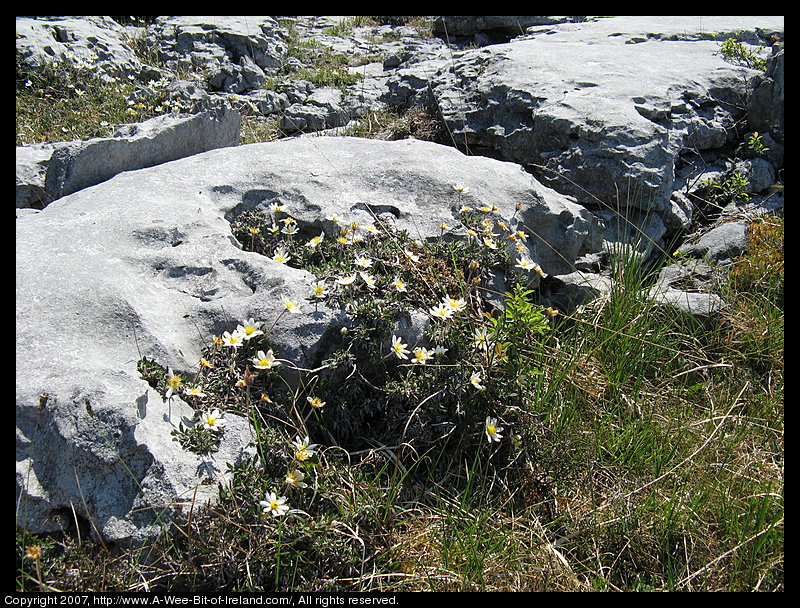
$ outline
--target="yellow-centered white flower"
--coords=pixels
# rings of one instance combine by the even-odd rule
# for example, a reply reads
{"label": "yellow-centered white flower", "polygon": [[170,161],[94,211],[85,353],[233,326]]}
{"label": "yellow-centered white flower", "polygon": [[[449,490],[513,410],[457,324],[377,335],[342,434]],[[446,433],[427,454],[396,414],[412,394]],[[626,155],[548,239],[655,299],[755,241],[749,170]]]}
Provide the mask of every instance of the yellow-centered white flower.
{"label": "yellow-centered white flower", "polygon": [[287,298],[288,299],[284,299],[283,303],[285,307],[290,313],[294,314],[298,314],[302,312],[298,304],[292,300]]}
{"label": "yellow-centered white flower", "polygon": [[444,303],[441,303],[436,306],[430,309],[429,313],[432,317],[442,319],[448,319],[452,317],[453,313],[453,309],[448,306]]}
{"label": "yellow-centered white flower", "polygon": [[259,502],[259,504],[263,509],[264,514],[268,512],[277,517],[284,515],[288,512],[290,508],[285,497],[278,497],[275,492],[270,492],[265,495],[265,500]]}
{"label": "yellow-centered white flower", "polygon": [[502,438],[501,432],[503,431],[503,427],[497,425],[497,418],[492,418],[487,416],[485,423],[485,433],[489,442],[499,442]]}
{"label": "yellow-centered white flower", "polygon": [[218,409],[214,409],[203,413],[201,417],[201,422],[204,428],[216,432],[222,431],[226,422],[222,417],[221,413]]}
{"label": "yellow-centered white flower", "polygon": [[327,293],[327,288],[324,281],[317,281],[312,287],[312,295],[314,298],[321,299],[326,297]]}
{"label": "yellow-centered white flower", "polygon": [[401,359],[408,359],[408,354],[411,352],[407,350],[407,344],[402,343],[401,337],[396,336],[392,335],[392,350],[397,357]]}
{"label": "yellow-centered white flower", "polygon": [[244,334],[240,333],[242,332],[235,331],[232,333],[225,331],[222,336],[222,342],[224,346],[228,346],[236,348],[240,346],[244,343],[245,339]]}
{"label": "yellow-centered white flower", "polygon": [[263,332],[260,328],[262,324],[250,318],[246,320],[243,324],[238,325],[236,331],[242,334],[245,340],[249,340],[252,338],[263,334]]}
{"label": "yellow-centered white flower", "polygon": [[273,351],[274,350],[270,349],[265,354],[263,350],[258,350],[256,357],[251,360],[256,369],[270,369],[281,364],[274,356]]}
{"label": "yellow-centered white flower", "polygon": [[291,256],[287,253],[283,247],[280,247],[275,250],[272,259],[280,263],[286,263],[291,260]]}
{"label": "yellow-centered white flower", "polygon": [[305,475],[300,471],[295,469],[287,472],[285,479],[286,483],[290,486],[302,488],[306,488],[307,484],[303,482]]}
{"label": "yellow-centered white flower", "polygon": [[308,435],[302,440],[299,436],[293,441],[294,455],[298,461],[306,461],[314,456],[317,444],[309,444],[310,439]]}

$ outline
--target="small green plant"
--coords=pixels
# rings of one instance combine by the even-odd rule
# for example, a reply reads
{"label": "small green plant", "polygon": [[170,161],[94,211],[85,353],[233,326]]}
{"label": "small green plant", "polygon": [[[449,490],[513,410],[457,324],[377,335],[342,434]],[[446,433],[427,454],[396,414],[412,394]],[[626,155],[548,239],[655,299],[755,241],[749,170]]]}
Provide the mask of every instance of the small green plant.
{"label": "small green plant", "polygon": [[735,172],[723,178],[717,178],[703,182],[702,185],[708,192],[708,200],[717,206],[722,207],[730,203],[741,203],[750,200],[749,187],[749,183],[747,177],[740,173]]}
{"label": "small green plant", "polygon": [[769,148],[764,145],[763,140],[763,135],[757,132],[753,132],[748,138],[747,144],[747,148],[754,154],[758,157],[762,157],[765,152],[769,151]]}
{"label": "small green plant", "polygon": [[742,43],[729,38],[720,44],[720,51],[724,58],[728,61],[754,69],[763,70],[766,68],[766,59],[748,48]]}
{"label": "small green plant", "polygon": [[183,422],[179,422],[179,429],[174,429],[171,433],[180,443],[181,447],[186,450],[199,454],[207,454],[217,452],[222,438],[221,434],[202,427],[203,426],[184,427]]}
{"label": "small green plant", "polygon": [[316,86],[330,86],[340,88],[346,88],[360,81],[363,75],[357,73],[351,73],[345,65],[321,65],[311,68],[303,68],[294,73],[293,76],[300,79],[309,81]]}

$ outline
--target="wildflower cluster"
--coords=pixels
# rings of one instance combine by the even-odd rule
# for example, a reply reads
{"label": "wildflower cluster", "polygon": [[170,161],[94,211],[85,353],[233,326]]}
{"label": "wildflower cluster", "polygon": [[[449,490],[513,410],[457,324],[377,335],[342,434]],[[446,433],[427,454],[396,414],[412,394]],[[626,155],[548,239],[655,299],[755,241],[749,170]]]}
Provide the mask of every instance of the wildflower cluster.
{"label": "wildflower cluster", "polygon": [[[502,447],[504,425],[516,424],[510,412],[523,409],[508,400],[508,386],[523,386],[538,374],[525,349],[549,330],[550,315],[531,301],[532,290],[526,288],[530,271],[547,276],[532,256],[525,230],[499,218],[496,205],[467,205],[468,187],[458,186],[452,216],[439,224],[443,237],[456,223],[467,238],[441,238],[422,243],[401,232],[329,214],[323,226],[300,224],[287,205],[275,200],[265,213],[247,212],[233,224],[235,236],[246,246],[278,263],[301,267],[315,275],[304,300],[283,299],[271,324],[248,318],[223,331],[202,354],[196,372],[181,374],[143,358],[140,373],[167,399],[179,396],[196,409],[196,424],[191,428],[174,432],[186,449],[214,450],[224,435],[229,412],[249,416],[253,421],[292,430],[289,436],[268,438],[258,431],[262,457],[280,445],[283,456],[264,461],[260,480],[249,485],[260,493],[249,500],[266,514],[279,517],[290,513],[297,492],[307,488],[319,445],[311,442],[311,436],[326,436],[347,447],[364,438],[386,444],[411,435],[423,443],[437,440],[436,426],[455,425]],[[343,328],[320,368],[304,371],[282,356],[269,341],[270,331],[284,315],[305,315],[323,303],[347,311],[350,325]],[[487,303],[485,283],[490,273],[505,272],[513,286],[500,310]],[[398,321],[413,310],[429,317],[423,334],[410,338],[400,331]],[[292,373],[294,380],[288,383],[284,373]],[[522,400],[523,390],[510,393]]]}
{"label": "wildflower cluster", "polygon": [[[289,491],[305,489],[309,485],[305,482],[306,474],[302,469],[308,469],[319,445],[310,443],[310,439],[308,435],[302,438],[298,436],[292,441],[291,446],[292,455],[290,465],[283,478],[284,491]],[[266,492],[265,499],[257,501],[264,514],[270,514],[275,517],[279,517],[288,514],[291,508],[287,496],[281,496],[279,492],[273,489]]]}
{"label": "wildflower cluster", "polygon": [[[521,286],[528,283],[532,274],[547,277],[530,246],[528,231],[517,220],[518,204],[511,219],[502,219],[497,205],[489,203],[473,204],[468,185],[455,184],[451,216],[438,223],[442,237],[457,230],[467,238],[443,238],[422,243],[401,232],[388,230],[376,219],[377,224],[331,214],[324,221],[304,226],[293,217],[289,205],[274,200],[264,212],[246,212],[233,223],[234,234],[244,246],[282,263],[306,269],[316,276],[306,300],[314,304],[326,299],[330,306],[339,306],[361,323],[350,336],[358,339],[362,348],[371,341],[373,349],[361,351],[369,357],[379,354],[386,367],[378,367],[369,381],[382,384],[381,375],[393,376],[392,369],[408,370],[400,375],[403,395],[413,385],[422,391],[421,385],[409,376],[414,368],[429,370],[436,378],[462,390],[484,391],[492,375],[522,364],[523,357],[515,351],[507,334],[513,333],[513,339],[528,338],[548,326],[548,315],[515,309],[524,319],[504,319],[498,327],[498,319],[487,314],[483,286],[490,272],[504,272],[514,275]],[[393,330],[398,319],[413,310],[426,312],[431,321],[427,335],[415,345]],[[510,327],[519,320],[534,326],[525,336]],[[513,373],[514,378],[530,377],[529,365]],[[527,291],[516,299],[523,301],[531,292]]]}
{"label": "wildflower cluster", "polygon": [[[279,371],[282,366],[294,367],[289,360],[277,358],[274,350],[267,342],[269,329],[265,323],[248,318],[220,335],[212,337],[212,345],[204,349],[195,374],[178,374],[169,366],[166,370],[146,357],[139,361],[139,370],[143,377],[168,400],[178,396],[194,407],[196,412],[195,424],[187,429],[182,422],[173,434],[185,449],[201,453],[217,451],[226,428],[225,412],[245,414],[256,410],[297,429],[305,429],[309,416],[324,409],[327,402],[315,394],[306,394],[304,409],[296,391],[291,393],[281,381]],[[307,433],[288,442],[287,469],[282,475],[283,490],[307,488],[306,475],[319,446],[311,442]],[[278,517],[291,512],[288,499],[279,487],[266,491],[264,499],[255,501],[264,513]],[[286,300],[278,317],[294,312]],[[276,475],[263,475],[262,483],[274,483]]]}
{"label": "wildflower cluster", "polygon": [[[58,55],[45,65],[33,67],[26,63],[26,59],[17,52],[17,75],[16,88],[18,125],[23,125],[17,135],[17,145],[47,141],[61,141],[65,139],[87,139],[93,137],[108,137],[122,124],[143,121],[159,115],[182,112],[189,113],[196,111],[193,101],[170,88],[171,81],[165,77],[142,84],[133,74],[122,75],[116,72],[114,66],[91,55],[69,52]],[[199,78],[195,73],[190,77]]]}

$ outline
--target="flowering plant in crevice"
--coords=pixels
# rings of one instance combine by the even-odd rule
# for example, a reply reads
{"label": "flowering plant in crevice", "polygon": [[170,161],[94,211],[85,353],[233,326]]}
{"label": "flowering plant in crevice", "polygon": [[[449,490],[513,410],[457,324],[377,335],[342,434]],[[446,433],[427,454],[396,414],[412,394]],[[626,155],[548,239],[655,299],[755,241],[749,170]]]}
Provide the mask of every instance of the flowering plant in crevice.
{"label": "flowering plant in crevice", "polygon": [[[515,412],[524,411],[521,386],[539,373],[527,350],[550,330],[550,316],[532,301],[533,291],[527,288],[529,273],[546,276],[528,248],[525,228],[498,218],[495,204],[467,205],[468,187],[460,186],[451,216],[442,220],[439,237],[423,242],[381,225],[328,215],[324,224],[300,224],[283,203],[273,203],[267,212],[244,212],[232,222],[233,233],[243,246],[281,264],[301,268],[315,275],[304,301],[285,299],[276,303],[276,318],[270,321],[249,318],[233,324],[212,340],[192,373],[177,373],[143,357],[138,366],[143,377],[168,400],[179,396],[196,410],[196,423],[188,429],[181,424],[174,433],[186,449],[213,452],[224,438],[228,413],[248,416],[255,430],[260,464],[251,465],[260,482],[240,487],[242,492],[250,492],[253,508],[278,519],[292,512],[292,496],[306,488],[315,470],[319,441],[357,451],[361,446],[406,444],[421,447],[443,441],[455,430],[502,447],[503,430],[514,424]],[[269,342],[270,330],[286,315],[306,315],[322,304],[345,311],[348,320],[341,330],[330,332],[324,359],[315,370],[300,369]],[[492,273],[505,273],[511,286],[500,309],[490,304],[486,288]],[[413,314],[428,317],[423,337],[409,338],[397,329]],[[450,237],[454,224],[467,236]]]}

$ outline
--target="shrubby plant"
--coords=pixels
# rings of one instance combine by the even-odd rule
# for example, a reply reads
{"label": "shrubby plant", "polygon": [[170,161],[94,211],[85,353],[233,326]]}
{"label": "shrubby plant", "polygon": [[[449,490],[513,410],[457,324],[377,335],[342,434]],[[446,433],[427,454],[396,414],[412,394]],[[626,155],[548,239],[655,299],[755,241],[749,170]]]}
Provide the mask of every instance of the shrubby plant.
{"label": "shrubby plant", "polygon": [[732,38],[728,38],[720,44],[720,52],[726,60],[754,69],[763,70],[766,68],[766,59],[747,47],[741,42],[736,41]]}
{"label": "shrubby plant", "polygon": [[[244,465],[240,473],[251,477],[247,500],[256,501],[264,513],[279,517],[292,513],[293,504],[314,477],[318,449],[342,448],[351,453],[370,446],[405,446],[415,454],[456,439],[462,450],[480,451],[479,436],[486,435],[489,444],[500,444],[515,428],[529,382],[541,371],[529,360],[530,350],[551,331],[553,312],[533,303],[528,278],[531,273],[544,274],[525,246],[527,235],[498,219],[494,206],[458,209],[464,238],[448,237],[455,228],[442,221],[440,237],[423,244],[404,233],[329,215],[324,228],[298,225],[287,206],[276,201],[266,213],[245,212],[232,223],[234,236],[247,248],[282,263],[306,269],[317,277],[304,302],[285,302],[283,314],[304,314],[323,301],[346,312],[350,321],[329,346],[329,356],[316,370],[304,370],[282,357],[269,340],[270,330],[282,320],[244,320],[217,336],[204,351],[194,378],[184,378],[144,357],[138,364],[143,377],[167,399],[178,395],[198,412],[195,426],[174,431],[183,448],[200,452],[214,451],[224,439],[224,427],[212,424],[229,412],[249,416],[258,436],[261,463]],[[426,337],[420,344],[408,344],[394,331],[398,320],[417,310],[430,318]],[[489,273],[508,273],[510,289],[500,310],[487,304],[485,283]],[[258,482],[252,479],[254,465],[262,473]],[[235,481],[228,496],[237,493]]]}

